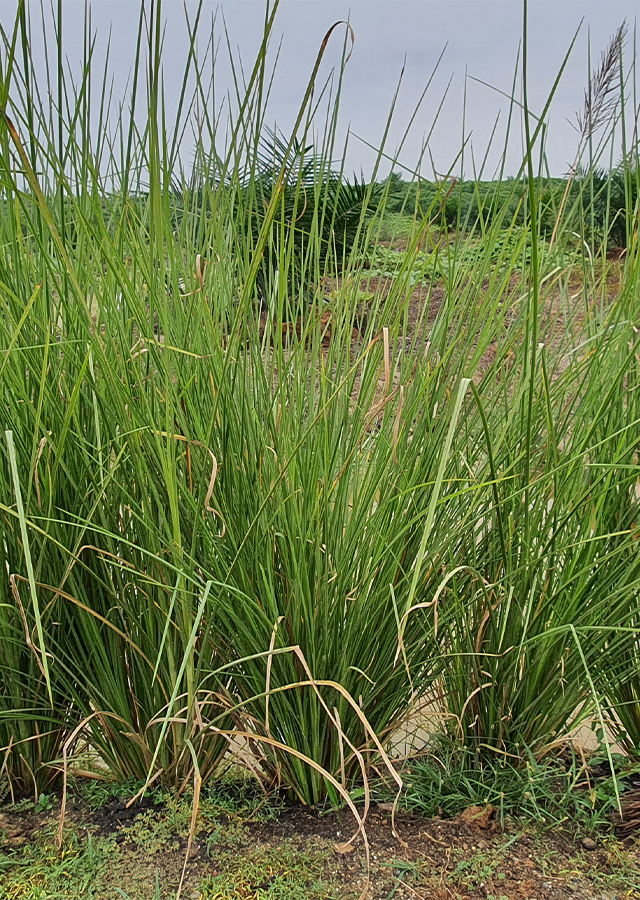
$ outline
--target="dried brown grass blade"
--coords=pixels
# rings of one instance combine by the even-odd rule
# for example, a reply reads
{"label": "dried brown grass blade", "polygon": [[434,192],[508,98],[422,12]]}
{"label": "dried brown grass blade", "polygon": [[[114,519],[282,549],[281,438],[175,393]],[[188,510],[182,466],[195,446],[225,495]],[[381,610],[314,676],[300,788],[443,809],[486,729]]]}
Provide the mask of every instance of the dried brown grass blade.
{"label": "dried brown grass blade", "polygon": [[382,330],[383,334],[383,354],[384,370],[385,392],[386,397],[389,394],[391,385],[390,347],[389,328],[385,326]]}
{"label": "dried brown grass blade", "polygon": [[176,894],[176,900],[180,898],[190,856],[197,825],[197,819],[202,781],[201,775],[195,750],[191,742],[187,739],[185,742],[191,754],[194,768],[194,793],[189,832],[185,857],[180,880]]}

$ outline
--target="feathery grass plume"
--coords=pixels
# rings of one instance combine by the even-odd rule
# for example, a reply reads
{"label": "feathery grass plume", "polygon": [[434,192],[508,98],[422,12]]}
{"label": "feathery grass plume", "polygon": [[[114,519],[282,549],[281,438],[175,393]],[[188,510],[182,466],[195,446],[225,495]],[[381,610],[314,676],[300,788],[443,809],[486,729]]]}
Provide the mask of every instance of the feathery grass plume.
{"label": "feathery grass plume", "polygon": [[611,39],[607,49],[602,53],[600,64],[591,75],[588,86],[585,90],[584,107],[576,112],[577,128],[579,139],[575,158],[570,170],[554,227],[549,243],[550,248],[554,246],[560,222],[566,203],[569,191],[586,142],[599,130],[612,120],[620,103],[620,70],[624,43],[627,32],[626,20],[618,29]]}
{"label": "feathery grass plume", "polygon": [[623,48],[628,28],[625,20],[612,37],[606,50],[602,52],[600,64],[592,74],[585,92],[583,109],[576,112],[577,127],[580,144],[584,144],[586,140],[598,130],[608,124],[615,114],[620,102],[619,90],[620,84],[620,67]]}

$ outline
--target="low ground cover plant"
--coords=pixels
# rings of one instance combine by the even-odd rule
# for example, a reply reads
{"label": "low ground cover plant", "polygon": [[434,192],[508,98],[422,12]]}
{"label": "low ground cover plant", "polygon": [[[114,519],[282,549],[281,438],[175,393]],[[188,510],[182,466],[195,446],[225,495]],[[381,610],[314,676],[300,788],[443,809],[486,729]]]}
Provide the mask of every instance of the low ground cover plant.
{"label": "low ground cover plant", "polygon": [[[607,763],[606,755],[592,754],[589,767],[582,756],[571,748],[561,755],[539,762],[532,755],[524,765],[507,758],[490,758],[436,736],[427,752],[416,759],[411,765],[408,777],[407,806],[429,816],[454,817],[475,806],[479,812],[489,807],[494,808],[496,821],[503,827],[507,817],[536,822],[543,827],[571,826],[585,833],[609,828],[611,817],[617,811],[616,786],[610,772],[598,773],[598,759]],[[620,772],[626,767],[624,761],[617,757]],[[626,785],[621,779],[617,787],[623,793]]]}

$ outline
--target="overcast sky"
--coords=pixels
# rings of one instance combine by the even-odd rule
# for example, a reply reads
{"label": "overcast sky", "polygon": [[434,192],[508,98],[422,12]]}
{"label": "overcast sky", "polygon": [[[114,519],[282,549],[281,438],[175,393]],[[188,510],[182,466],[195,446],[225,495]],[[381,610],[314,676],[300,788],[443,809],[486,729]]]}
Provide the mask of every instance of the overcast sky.
{"label": "overcast sky", "polygon": [[[522,32],[522,0],[282,0],[276,19],[272,48],[273,56],[282,37],[282,47],[269,109],[271,119],[285,131],[292,125],[323,35],[335,20],[350,20],[356,40],[345,75],[341,106],[341,134],[351,131],[347,160],[348,168],[370,172],[374,154],[361,139],[378,146],[403,65],[405,70],[387,149],[393,154],[443,49],[445,53],[399,157],[408,168],[416,166],[423,140],[429,132],[451,77],[446,101],[429,140],[429,150],[438,172],[446,172],[453,164],[463,139],[463,100],[466,87],[465,133],[478,166],[484,157],[496,118],[500,113],[493,151],[488,154],[486,174],[489,178],[498,162],[509,105],[497,91],[476,82],[474,77],[510,94]],[[541,111],[574,34],[582,22],[581,30],[549,115],[547,155],[552,175],[566,173],[576,153],[577,134],[568,122],[582,106],[589,73],[588,47],[591,42],[591,68],[595,67],[614,32],[626,18],[629,28],[625,52],[629,64],[633,55],[635,18],[640,12],[640,0],[531,0],[529,7],[529,93],[533,112]],[[139,0],[93,0],[92,25],[98,36],[98,55],[103,54],[110,28],[115,95],[123,94],[134,57]],[[232,44],[249,69],[261,39],[265,8],[262,0],[224,0],[219,4],[205,0],[203,37],[216,10],[223,12]],[[165,41],[165,89],[169,105],[175,103],[188,44],[182,0],[163,0],[162,9],[167,22]],[[84,3],[79,0],[63,0],[65,52],[72,63],[81,56]],[[506,173],[515,174],[521,161],[522,149],[519,120],[513,131]],[[340,58],[344,30],[334,35],[321,70],[326,74]],[[6,32],[12,26],[16,0],[0,0],[0,20]],[[633,122],[634,91],[630,82],[628,118]],[[428,154],[421,169],[427,177],[433,172]],[[29,3],[34,22],[39,16],[39,3]],[[222,62],[219,89],[230,75]],[[465,161],[466,175],[471,174],[471,155]],[[193,15],[197,3],[187,0],[188,11]]]}

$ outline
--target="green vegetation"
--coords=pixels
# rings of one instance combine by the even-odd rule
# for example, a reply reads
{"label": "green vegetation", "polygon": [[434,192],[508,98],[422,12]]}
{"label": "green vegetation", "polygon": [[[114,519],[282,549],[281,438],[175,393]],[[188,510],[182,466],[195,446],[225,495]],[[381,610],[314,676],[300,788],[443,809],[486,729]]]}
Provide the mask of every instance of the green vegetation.
{"label": "green vegetation", "polygon": [[[44,812],[55,786],[93,759],[93,776],[181,790],[193,782],[195,805],[232,745],[267,784],[284,786],[292,798],[313,805],[351,803],[350,791],[366,791],[372,771],[400,789],[401,780],[389,758],[396,736],[419,706],[429,705],[439,720],[460,783],[435,789],[428,767],[414,778],[412,804],[431,811],[436,797],[479,779],[484,790],[506,796],[495,762],[509,762],[508,782],[520,790],[533,771],[559,778],[561,797],[570,797],[570,777],[556,773],[557,756],[572,729],[586,720],[611,733],[634,762],[640,754],[640,422],[638,148],[623,146],[621,167],[603,177],[597,152],[567,179],[547,179],[535,167],[546,109],[538,120],[525,109],[527,153],[516,179],[411,184],[378,174],[390,159],[383,145],[371,183],[350,182],[335,160],[340,78],[319,88],[326,42],[320,51],[289,139],[268,131],[269,44],[277,5],[266,9],[264,40],[252,69],[237,77],[234,102],[222,114],[215,91],[211,47],[200,39],[202,23],[189,21],[192,40],[174,122],[164,109],[160,4],[142,10],[133,91],[116,116],[109,116],[107,76],[100,80],[88,31],[79,81],[63,70],[62,28],[57,29],[57,67],[50,106],[37,82],[27,5],[20,3],[14,29],[3,34],[0,72],[0,763],[10,791],[35,793]],[[609,147],[625,109],[624,86],[610,105],[614,79],[629,71],[621,31],[600,71],[607,104],[588,116],[587,137]],[[202,109],[193,162],[187,173],[179,155],[192,108]],[[230,875],[210,884],[210,895],[235,897],[239,889]],[[286,878],[270,882],[268,897],[296,896]],[[622,260],[608,260],[611,244],[626,247]]]}
{"label": "green vegetation", "polygon": [[[595,778],[577,754],[537,762],[532,756],[524,765],[502,760],[480,759],[471,751],[437,737],[426,754],[410,767],[406,799],[408,807],[428,816],[454,817],[473,805],[481,809],[490,804],[496,812],[497,821],[503,824],[507,815],[535,821],[544,826],[561,826],[568,822],[586,833],[608,826],[608,817],[617,810],[616,790],[611,778]],[[618,782],[618,789],[623,790],[624,786]],[[598,761],[594,755],[591,765]]]}
{"label": "green vegetation", "polygon": [[[410,847],[408,856],[389,836],[389,825],[374,811],[371,829],[375,828],[377,841],[372,861],[372,898],[382,900],[408,886],[423,894],[444,885],[455,891],[486,885],[486,895],[512,897],[519,881],[531,886],[532,877],[544,883],[552,879],[560,896],[591,896],[599,890],[618,891],[631,898],[638,896],[638,859],[633,847],[620,844],[612,837],[598,838],[598,852],[584,853],[578,848],[590,815],[586,809],[578,807],[563,829],[531,828],[527,820],[505,816],[503,827],[491,832],[463,828],[455,841],[460,820],[420,819],[400,814],[397,828]],[[11,900],[34,900],[93,897],[103,900],[175,898],[184,861],[184,844],[189,829],[193,800],[188,792],[178,799],[174,792],[154,791],[154,806],[138,813],[120,826],[110,816],[119,803],[113,797],[99,809],[84,780],[74,786],[74,798],[91,797],[92,808],[76,806],[66,825],[59,848],[53,821],[60,809],[25,817],[24,801],[7,809],[20,822],[38,826],[32,837],[0,855],[0,892]],[[290,814],[297,809],[282,810],[265,799],[255,780],[227,778],[208,786],[199,805],[195,848],[181,896],[206,900],[276,900],[290,897],[353,900],[360,894],[366,867],[358,853],[337,855],[332,845],[346,819],[335,812],[317,819],[325,835],[305,833],[312,815],[305,811],[292,835]],[[543,780],[538,770],[532,780],[539,800]],[[471,839],[474,846],[459,843]]]}
{"label": "green vegetation", "polygon": [[[547,177],[539,180],[539,220],[541,233],[549,238],[554,229],[567,185],[568,191],[562,215],[564,241],[570,245],[585,239],[598,247],[625,248],[633,233],[633,216],[627,213],[636,210],[640,172],[632,157],[609,171],[595,165],[571,179]],[[447,229],[483,232],[496,217],[525,226],[527,216],[525,199],[527,185],[525,180],[483,181],[404,181],[399,173],[394,172],[386,179],[384,186],[388,193],[385,211],[385,226],[381,234],[381,240],[388,240],[410,231],[412,223],[437,210],[437,222]]]}
{"label": "green vegetation", "polygon": [[205,878],[200,884],[203,900],[242,900],[253,892],[263,900],[323,900],[337,896],[327,882],[325,854],[313,845],[301,848],[298,842],[286,840],[270,850],[258,849],[240,856],[222,873]]}

